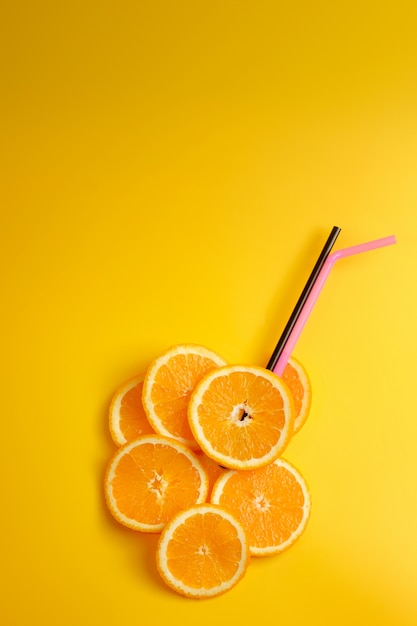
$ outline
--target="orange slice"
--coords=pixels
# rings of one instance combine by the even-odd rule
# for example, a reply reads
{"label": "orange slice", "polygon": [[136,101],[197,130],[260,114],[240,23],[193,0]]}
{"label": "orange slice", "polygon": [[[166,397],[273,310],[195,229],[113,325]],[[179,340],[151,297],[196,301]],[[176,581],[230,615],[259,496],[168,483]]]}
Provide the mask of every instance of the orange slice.
{"label": "orange slice", "polygon": [[187,418],[187,409],[189,398],[197,383],[209,372],[226,363],[219,355],[204,347],[191,344],[185,344],[172,347],[154,360],[148,369],[144,381],[142,399],[148,420],[156,432],[162,435],[173,438],[194,449],[198,447],[193,437]]}
{"label": "orange slice", "polygon": [[120,446],[141,436],[155,432],[147,419],[142,403],[142,393],[144,374],[140,374],[132,378],[119,387],[112,398],[109,411],[109,426],[111,435],[113,440],[116,445]]}
{"label": "orange slice", "polygon": [[229,468],[250,470],[268,464],[279,456],[288,442],[293,430],[294,412],[293,400],[287,387],[280,378],[270,371],[256,366],[227,365],[208,373],[197,386],[190,399],[188,414],[189,422],[195,439],[206,454],[221,465]]}
{"label": "orange slice", "polygon": [[307,372],[302,364],[295,357],[290,357],[282,375],[284,381],[290,390],[294,401],[295,411],[294,429],[293,434],[299,431],[304,424],[310,412],[312,395],[311,383]]}
{"label": "orange slice", "polygon": [[228,512],[219,507],[208,504],[202,504],[181,512],[167,524],[159,540],[157,551],[157,565],[159,573],[166,584],[180,594],[193,598],[206,598],[216,596],[227,591],[236,585],[245,574],[249,559],[249,553],[245,533],[239,522]]}
{"label": "orange slice", "polygon": [[147,532],[160,532],[167,522],[180,510],[205,501],[208,493],[208,477],[195,454],[179,442],[157,435],[149,435],[137,439],[119,448],[109,463],[105,477],[105,495],[108,507],[117,521],[131,529]]}
{"label": "orange slice", "polygon": [[213,488],[211,502],[218,504],[230,511],[242,524],[248,537],[250,553],[256,556],[264,556],[276,554],[291,546],[303,533],[310,515],[311,500],[309,490],[305,481],[299,472],[289,462],[278,458],[274,463],[262,468],[247,472],[228,471],[219,478]]}

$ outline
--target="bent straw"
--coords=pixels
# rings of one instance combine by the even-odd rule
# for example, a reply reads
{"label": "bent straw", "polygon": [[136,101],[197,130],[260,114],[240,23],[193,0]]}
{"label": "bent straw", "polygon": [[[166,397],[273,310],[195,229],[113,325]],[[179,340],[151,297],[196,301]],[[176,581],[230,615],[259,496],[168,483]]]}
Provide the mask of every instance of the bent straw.
{"label": "bent straw", "polygon": [[270,358],[266,368],[273,371],[282,352],[288,340],[296,322],[314,285],[327,258],[342,228],[334,226],[325,244],[307,281],[299,298],[274,350]]}
{"label": "bent straw", "polygon": [[396,236],[389,236],[384,238],[342,249],[330,254],[323,265],[322,269],[314,285],[296,322],[285,346],[273,370],[277,375],[281,376],[297,341],[304,327],[331,270],[336,261],[342,258],[365,252],[396,243]]}

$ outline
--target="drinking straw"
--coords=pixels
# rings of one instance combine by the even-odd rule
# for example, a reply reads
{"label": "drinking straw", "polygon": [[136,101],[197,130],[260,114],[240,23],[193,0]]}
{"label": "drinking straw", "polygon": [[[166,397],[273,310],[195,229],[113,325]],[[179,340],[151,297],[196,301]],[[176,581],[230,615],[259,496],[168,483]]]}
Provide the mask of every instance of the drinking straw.
{"label": "drinking straw", "polygon": [[270,358],[266,368],[273,371],[289,338],[292,331],[311,291],[330,252],[342,228],[334,226],[331,231],[327,240],[324,245],[322,250],[297,302],[286,325],[276,346]]}
{"label": "drinking straw", "polygon": [[339,259],[369,251],[396,243],[395,235],[379,239],[342,249],[332,253],[327,258],[318,277],[313,286],[302,310],[299,315],[297,320],[281,354],[277,361],[272,371],[281,377],[289,358],[314,306],[335,262]]}

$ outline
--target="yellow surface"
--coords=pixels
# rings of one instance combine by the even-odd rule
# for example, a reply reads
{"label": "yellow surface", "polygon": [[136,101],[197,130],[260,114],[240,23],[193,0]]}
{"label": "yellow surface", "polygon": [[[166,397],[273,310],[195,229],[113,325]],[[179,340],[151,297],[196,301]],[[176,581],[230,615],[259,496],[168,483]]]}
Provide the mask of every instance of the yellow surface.
{"label": "yellow surface", "polygon": [[[1,23],[1,166],[2,368],[1,622],[7,626],[137,625],[258,624],[260,620],[286,624],[406,626],[417,624],[417,420],[415,416],[417,224],[417,18],[415,2],[246,1],[32,2],[4,2]],[[231,361],[265,365],[327,235],[334,224],[342,227],[338,248],[395,233],[398,245],[340,262],[334,269],[294,353],[310,372],[314,390],[311,416],[284,455],[305,475],[313,494],[312,518],[304,536],[292,549],[276,558],[253,561],[244,580],[230,593],[206,602],[185,600],[163,588],[154,565],[155,538],[140,536],[117,525],[105,509],[101,485],[105,466],[114,448],[107,429],[107,411],[113,390],[168,346],[184,341],[205,344]]]}

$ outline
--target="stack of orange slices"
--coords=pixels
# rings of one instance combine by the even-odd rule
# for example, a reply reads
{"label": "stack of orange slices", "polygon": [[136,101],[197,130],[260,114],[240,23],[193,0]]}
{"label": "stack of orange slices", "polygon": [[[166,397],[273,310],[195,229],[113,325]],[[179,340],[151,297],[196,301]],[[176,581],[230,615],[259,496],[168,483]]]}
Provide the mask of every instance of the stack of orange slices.
{"label": "stack of orange slices", "polygon": [[191,598],[206,598],[216,596],[234,587],[244,576],[251,556],[275,555],[293,545],[303,532],[309,519],[311,499],[308,487],[300,472],[281,456],[291,438],[305,422],[311,406],[311,387],[308,376],[300,362],[291,358],[281,378],[265,368],[245,365],[229,365],[218,354],[199,345],[183,344],[170,348],[152,362],[145,373],[126,382],[115,393],[110,406],[109,423],[111,435],[118,448],[109,462],[105,476],[105,498],[110,511],[118,522],[134,530],[160,534],[156,555],[157,567],[164,582],[178,593]]}

